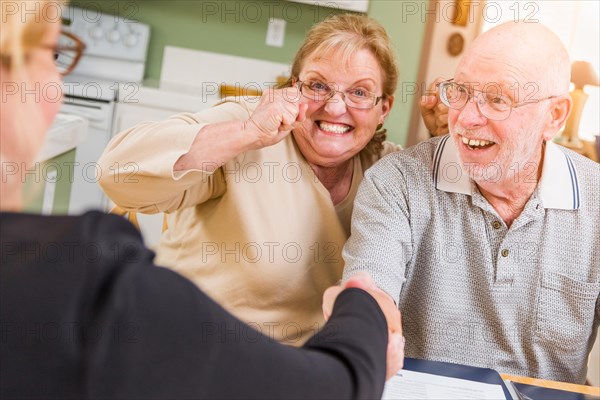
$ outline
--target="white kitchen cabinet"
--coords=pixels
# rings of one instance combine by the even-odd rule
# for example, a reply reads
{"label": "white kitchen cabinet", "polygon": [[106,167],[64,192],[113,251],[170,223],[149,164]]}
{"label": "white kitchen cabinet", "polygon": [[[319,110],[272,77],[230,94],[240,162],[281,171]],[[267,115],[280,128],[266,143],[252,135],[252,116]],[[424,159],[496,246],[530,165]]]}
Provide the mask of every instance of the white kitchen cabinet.
{"label": "white kitchen cabinet", "polygon": [[178,113],[173,110],[135,104],[118,104],[116,111],[114,129],[115,134],[132,127],[140,122],[155,121],[160,121]]}
{"label": "white kitchen cabinet", "polygon": [[368,0],[288,0],[293,2],[309,4],[319,6],[353,11],[362,12],[366,13],[368,9]]}
{"label": "white kitchen cabinet", "polygon": [[55,118],[52,125],[48,130],[43,146],[31,168],[25,172],[21,172],[25,178],[23,187],[24,211],[32,213],[63,215],[70,212],[70,197],[73,185],[73,180],[76,175],[74,166],[76,157],[75,148],[85,141],[88,134],[89,121],[80,117],[58,113]]}

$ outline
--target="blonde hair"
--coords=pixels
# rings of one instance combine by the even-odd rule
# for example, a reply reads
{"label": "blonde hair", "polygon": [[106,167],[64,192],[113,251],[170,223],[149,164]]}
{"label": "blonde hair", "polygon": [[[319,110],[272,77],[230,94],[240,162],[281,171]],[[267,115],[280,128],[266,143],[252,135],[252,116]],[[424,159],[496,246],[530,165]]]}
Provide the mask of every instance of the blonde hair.
{"label": "blonde hair", "polygon": [[63,1],[51,0],[36,0],[32,10],[31,3],[25,7],[25,2],[20,2],[0,0],[0,51],[1,61],[4,68],[17,74],[22,70],[27,52],[39,46],[45,34],[52,24],[61,21],[47,17],[52,14],[48,11],[52,8],[58,9],[63,5]]}
{"label": "blonde hair", "polygon": [[[56,15],[63,5],[64,1],[48,0],[39,0],[32,2],[0,0],[0,66],[2,70],[2,90],[5,90],[4,84],[7,78],[6,72],[10,72],[10,81],[21,88],[28,78],[25,66],[28,53],[42,45],[42,40],[54,23],[61,23],[60,14]],[[10,138],[17,155],[7,154],[0,147],[0,163],[16,162],[22,165],[18,155],[31,144],[32,138],[29,130],[25,129],[27,122],[27,117],[25,109],[20,101],[14,101],[15,106],[14,113],[10,117],[11,126],[10,132],[0,132],[3,140]],[[9,195],[6,191],[19,190],[18,175],[4,176],[5,171],[2,167],[3,198]]]}
{"label": "blonde hair", "polygon": [[[356,52],[363,49],[369,50],[377,60],[383,73],[383,98],[391,97],[396,91],[399,76],[395,53],[390,39],[382,25],[374,19],[363,15],[351,14],[339,14],[331,17],[313,26],[308,33],[293,60],[290,79],[280,87],[291,87],[293,78],[298,78],[306,60],[317,55],[326,55],[334,52],[341,57],[341,62],[345,62]],[[383,149],[382,143],[386,137],[386,130],[378,128],[366,149],[371,152],[377,154]]]}
{"label": "blonde hair", "polygon": [[[11,73],[11,80],[15,83],[19,84],[25,81],[26,77],[24,69],[27,53],[40,46],[45,35],[53,23],[60,22],[60,14],[57,19],[49,18],[51,8],[59,9],[65,3],[55,0],[35,0],[34,10],[31,9],[31,3],[26,6],[24,2],[0,0],[0,61],[3,68]],[[22,118],[14,118],[16,122]]]}

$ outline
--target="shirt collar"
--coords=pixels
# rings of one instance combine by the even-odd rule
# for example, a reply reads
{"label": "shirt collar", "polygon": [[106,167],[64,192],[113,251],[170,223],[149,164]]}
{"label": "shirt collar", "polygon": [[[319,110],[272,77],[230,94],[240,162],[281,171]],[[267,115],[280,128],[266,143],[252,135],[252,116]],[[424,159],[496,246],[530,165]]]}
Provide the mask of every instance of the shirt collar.
{"label": "shirt collar", "polygon": [[[539,197],[544,208],[563,209],[580,209],[580,187],[576,168],[572,160],[562,147],[552,142],[547,142],[545,147],[544,160],[541,179],[538,188]],[[452,193],[459,193],[472,196],[475,184],[464,170],[458,156],[458,151],[449,134],[439,140],[433,159],[432,176],[436,189]]]}

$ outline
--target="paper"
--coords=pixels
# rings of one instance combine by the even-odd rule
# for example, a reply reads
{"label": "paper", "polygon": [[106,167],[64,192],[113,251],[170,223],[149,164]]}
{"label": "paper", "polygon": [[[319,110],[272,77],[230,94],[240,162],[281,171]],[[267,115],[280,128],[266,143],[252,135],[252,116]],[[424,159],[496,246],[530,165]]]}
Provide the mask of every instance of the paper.
{"label": "paper", "polygon": [[500,385],[490,384],[429,374],[406,370],[402,370],[386,383],[382,399],[391,400],[411,399],[410,400],[422,399],[467,400],[506,400],[503,389]]}

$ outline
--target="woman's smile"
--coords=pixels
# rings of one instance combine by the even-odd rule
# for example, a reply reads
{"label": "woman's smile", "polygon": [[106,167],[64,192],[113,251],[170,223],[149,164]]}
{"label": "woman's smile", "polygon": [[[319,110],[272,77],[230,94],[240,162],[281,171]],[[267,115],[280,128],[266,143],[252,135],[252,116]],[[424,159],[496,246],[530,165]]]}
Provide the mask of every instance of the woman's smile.
{"label": "woman's smile", "polygon": [[341,136],[349,133],[353,131],[354,127],[350,125],[342,123],[330,122],[329,121],[317,120],[315,124],[319,130],[328,135]]}

